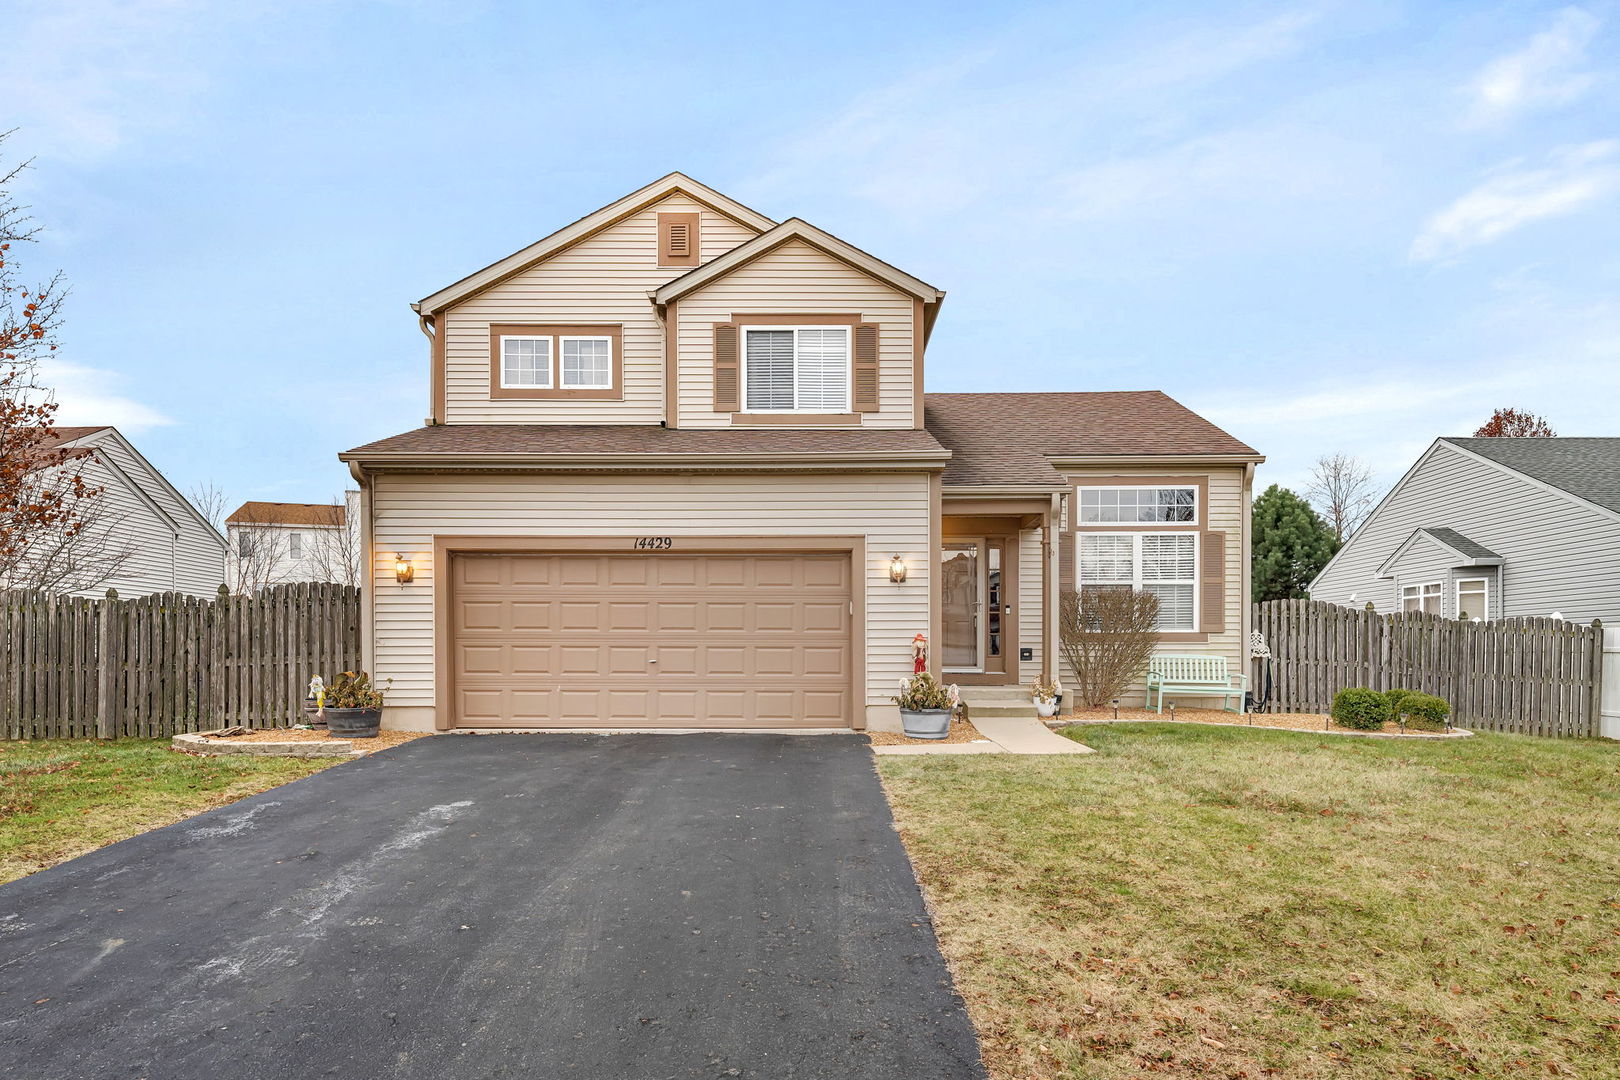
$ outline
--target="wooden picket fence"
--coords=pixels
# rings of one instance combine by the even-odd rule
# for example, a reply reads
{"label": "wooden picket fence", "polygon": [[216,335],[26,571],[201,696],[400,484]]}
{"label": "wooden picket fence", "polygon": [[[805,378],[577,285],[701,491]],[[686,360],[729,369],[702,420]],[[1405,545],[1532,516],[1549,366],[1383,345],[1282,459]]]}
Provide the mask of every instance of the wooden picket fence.
{"label": "wooden picket fence", "polygon": [[111,590],[106,599],[88,599],[29,592],[0,592],[0,734],[9,739],[140,736],[156,737],[233,725],[271,727],[296,722],[309,678],[317,673],[327,678],[360,665],[360,592],[355,586],[304,583],[274,587],[250,596],[230,595],[224,588],[211,600],[171,592],[122,601]]}
{"label": "wooden picket fence", "polygon": [[1253,604],[1254,629],[1264,635],[1273,658],[1271,712],[1327,712],[1338,689],[1361,686],[1379,690],[1402,688],[1437,695],[1452,704],[1452,722],[1463,728],[1548,736],[1594,736],[1598,734],[1602,685],[1602,628],[1543,618],[1514,618],[1476,624],[1419,613],[1385,614],[1310,600],[1282,600]]}

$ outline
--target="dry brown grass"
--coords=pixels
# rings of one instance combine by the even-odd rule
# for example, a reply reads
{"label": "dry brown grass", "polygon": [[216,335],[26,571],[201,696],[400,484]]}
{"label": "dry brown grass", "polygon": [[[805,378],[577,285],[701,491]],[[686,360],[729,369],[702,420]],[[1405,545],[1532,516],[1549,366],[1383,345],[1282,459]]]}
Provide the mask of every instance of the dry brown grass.
{"label": "dry brown grass", "polygon": [[1612,1077],[1620,1068],[1620,750],[1607,743],[1489,735],[1444,742],[1327,738],[1217,726],[1109,724],[1075,729],[1100,754],[1088,758],[884,757],[877,760],[958,984],[979,1029],[995,1080],[1164,1077],[1277,1078]]}

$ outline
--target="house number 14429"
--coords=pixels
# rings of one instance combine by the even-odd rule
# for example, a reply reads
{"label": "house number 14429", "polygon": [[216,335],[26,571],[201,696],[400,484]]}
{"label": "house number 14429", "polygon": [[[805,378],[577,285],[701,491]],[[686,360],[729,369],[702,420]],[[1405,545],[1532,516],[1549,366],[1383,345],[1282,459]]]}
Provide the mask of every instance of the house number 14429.
{"label": "house number 14429", "polygon": [[652,537],[639,537],[635,539],[634,544],[635,549],[660,550],[667,550],[672,548],[673,542],[671,537],[663,536],[654,536]]}

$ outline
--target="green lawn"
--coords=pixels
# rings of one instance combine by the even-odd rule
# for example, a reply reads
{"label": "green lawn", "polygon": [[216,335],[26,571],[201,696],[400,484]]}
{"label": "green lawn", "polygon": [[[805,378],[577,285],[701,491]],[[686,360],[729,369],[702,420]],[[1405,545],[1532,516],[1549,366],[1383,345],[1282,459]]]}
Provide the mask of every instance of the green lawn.
{"label": "green lawn", "polygon": [[127,739],[114,741],[62,740],[0,743],[0,884],[105,845],[187,817],[315,772],[339,760],[254,757],[196,757],[171,751],[168,740]]}
{"label": "green lawn", "polygon": [[1086,757],[880,757],[877,761],[995,1078],[1162,1077],[1614,1077],[1620,1065],[1620,745],[1485,735],[1453,742],[1413,743],[1210,727],[1134,724],[1088,727],[1076,734],[1100,753]]}

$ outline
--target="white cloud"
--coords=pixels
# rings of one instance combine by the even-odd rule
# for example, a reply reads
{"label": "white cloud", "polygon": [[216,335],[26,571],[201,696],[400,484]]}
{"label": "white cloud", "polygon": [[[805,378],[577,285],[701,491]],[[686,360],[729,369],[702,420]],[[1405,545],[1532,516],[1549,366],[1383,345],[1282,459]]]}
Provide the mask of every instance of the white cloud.
{"label": "white cloud", "polygon": [[1599,78],[1584,68],[1589,46],[1601,26],[1601,20],[1582,8],[1568,7],[1558,13],[1551,26],[1533,36],[1523,48],[1486,64],[1470,87],[1474,99],[1475,119],[1481,121],[1497,120],[1528,110],[1567,104],[1584,95]]}
{"label": "white cloud", "polygon": [[1612,192],[1620,183],[1620,167],[1615,161],[1620,141],[1601,140],[1555,150],[1545,167],[1526,169],[1519,162],[1505,168],[1427,220],[1411,247],[1409,256],[1415,261],[1429,261],[1451,257],[1468,248],[1488,243],[1535,221],[1571,213]]}
{"label": "white cloud", "polygon": [[172,420],[156,409],[119,392],[126,379],[114,372],[52,359],[41,361],[38,374],[40,382],[51,389],[59,407],[54,419],[57,424],[68,426],[113,425],[128,433],[173,424]]}

